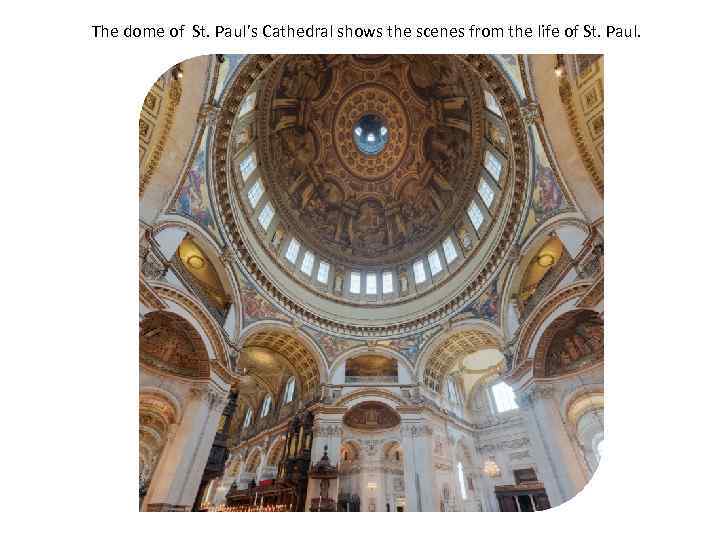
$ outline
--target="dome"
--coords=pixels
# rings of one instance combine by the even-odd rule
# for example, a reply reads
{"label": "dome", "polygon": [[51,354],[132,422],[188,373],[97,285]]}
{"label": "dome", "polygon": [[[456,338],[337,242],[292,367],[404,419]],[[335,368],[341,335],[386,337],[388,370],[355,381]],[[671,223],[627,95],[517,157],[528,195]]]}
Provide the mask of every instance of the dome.
{"label": "dome", "polygon": [[301,243],[331,262],[363,268],[408,262],[447,235],[454,218],[471,195],[474,187],[469,166],[473,152],[480,153],[481,132],[473,146],[472,123],[471,82],[460,66],[446,58],[387,56],[370,62],[352,56],[334,57],[294,57],[276,66],[261,92],[258,125],[261,170],[278,211]]}
{"label": "dome", "polygon": [[239,250],[267,292],[302,305],[303,316],[315,323],[366,325],[379,315],[368,310],[396,306],[382,315],[391,320],[409,319],[453,301],[455,309],[478,293],[496,267],[498,253],[508,251],[521,200],[512,180],[516,166],[513,153],[527,144],[523,140],[513,141],[508,121],[519,116],[509,84],[484,56],[473,63],[454,55],[291,55],[275,57],[266,67],[249,64],[241,71],[221,106],[229,130],[218,133],[215,148],[218,171],[218,202],[227,210],[222,217]]}

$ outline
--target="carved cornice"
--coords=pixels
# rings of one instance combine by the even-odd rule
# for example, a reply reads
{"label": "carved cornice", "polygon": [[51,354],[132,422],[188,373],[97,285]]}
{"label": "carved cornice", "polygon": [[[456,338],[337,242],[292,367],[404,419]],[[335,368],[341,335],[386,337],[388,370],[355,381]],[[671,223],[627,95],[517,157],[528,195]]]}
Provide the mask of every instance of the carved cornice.
{"label": "carved cornice", "polygon": [[559,82],[559,94],[567,115],[571,130],[584,165],[591,177],[594,185],[600,197],[604,197],[604,180],[597,170],[590,150],[585,143],[585,138],[580,126],[580,122],[573,98],[573,92],[572,87],[567,77],[563,76]]}
{"label": "carved cornice", "polygon": [[166,94],[167,100],[167,106],[165,110],[165,116],[160,135],[152,150],[144,172],[140,175],[139,190],[139,195],[141,198],[150,179],[156,171],[165,149],[169,135],[172,129],[177,108],[180,102],[182,95],[182,89],[181,80],[170,77],[170,86]]}
{"label": "carved cornice", "polygon": [[515,450],[526,447],[530,445],[530,440],[527,436],[519,439],[508,440],[497,443],[486,444],[481,446],[476,446],[476,452],[479,454],[486,454],[484,455],[492,454],[499,451],[510,450]]}
{"label": "carved cornice", "polygon": [[399,405],[408,405],[407,402],[398,396],[388,391],[378,389],[368,388],[355,391],[341,397],[334,404],[335,407],[340,407],[359,397],[383,397]]}

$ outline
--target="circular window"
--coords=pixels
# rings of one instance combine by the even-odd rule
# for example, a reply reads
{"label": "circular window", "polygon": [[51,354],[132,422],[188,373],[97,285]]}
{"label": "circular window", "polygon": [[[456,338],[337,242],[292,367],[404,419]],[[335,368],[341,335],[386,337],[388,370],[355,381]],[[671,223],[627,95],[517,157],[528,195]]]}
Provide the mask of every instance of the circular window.
{"label": "circular window", "polygon": [[380,153],[386,145],[388,138],[388,130],[383,119],[379,116],[374,114],[366,114],[360,118],[353,128],[353,138],[356,145],[360,151],[366,155],[374,156]]}

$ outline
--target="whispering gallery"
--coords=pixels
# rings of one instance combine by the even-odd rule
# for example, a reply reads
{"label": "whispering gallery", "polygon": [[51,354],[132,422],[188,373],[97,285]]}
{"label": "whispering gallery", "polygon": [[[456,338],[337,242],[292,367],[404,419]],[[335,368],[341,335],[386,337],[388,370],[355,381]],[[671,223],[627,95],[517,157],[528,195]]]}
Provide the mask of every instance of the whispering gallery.
{"label": "whispering gallery", "polygon": [[163,74],[146,94],[140,116],[139,503],[141,511],[472,511],[531,512],[559,506],[581,492],[599,465],[604,441],[603,314],[603,56],[595,55],[271,55],[206,55],[181,62]]}

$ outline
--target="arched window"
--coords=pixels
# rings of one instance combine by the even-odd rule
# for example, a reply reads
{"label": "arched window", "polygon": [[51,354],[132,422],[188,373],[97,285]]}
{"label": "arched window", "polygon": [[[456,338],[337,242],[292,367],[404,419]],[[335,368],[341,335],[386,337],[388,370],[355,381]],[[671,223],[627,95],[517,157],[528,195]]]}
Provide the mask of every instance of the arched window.
{"label": "arched window", "polygon": [[262,404],[261,413],[260,417],[263,418],[270,412],[271,402],[272,404],[272,398],[270,394],[267,394],[264,399],[263,403]]}
{"label": "arched window", "polygon": [[291,376],[286,383],[283,401],[283,405],[289,403],[293,400],[295,387],[295,380],[294,376]]}
{"label": "arched window", "polygon": [[252,409],[248,408],[246,412],[245,417],[243,423],[243,429],[247,428],[251,423],[252,421],[253,412]]}
{"label": "arched window", "polygon": [[447,381],[447,391],[450,402],[457,404],[462,404],[460,393],[457,386],[457,383],[453,377],[449,377]]}
{"label": "arched window", "polygon": [[457,465],[458,478],[460,486],[461,494],[463,500],[467,499],[463,467],[461,462],[458,462]]}
{"label": "arched window", "polygon": [[514,390],[505,382],[500,382],[492,386],[492,393],[496,409],[498,413],[504,412],[518,408],[515,398]]}

